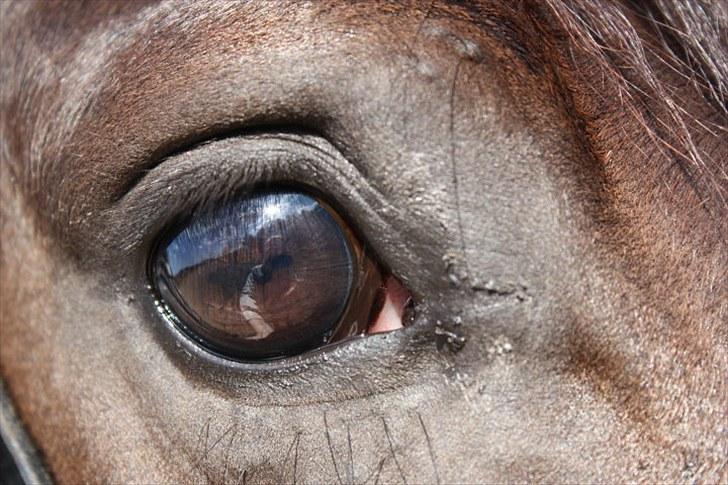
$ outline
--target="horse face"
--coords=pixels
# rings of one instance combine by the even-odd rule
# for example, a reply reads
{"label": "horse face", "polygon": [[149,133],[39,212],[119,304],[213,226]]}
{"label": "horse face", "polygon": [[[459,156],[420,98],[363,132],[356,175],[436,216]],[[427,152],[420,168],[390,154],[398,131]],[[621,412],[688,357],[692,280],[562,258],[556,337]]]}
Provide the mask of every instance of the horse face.
{"label": "horse face", "polygon": [[[2,243],[2,375],[16,409],[54,477],[61,481],[366,482],[492,482],[510,480],[675,480],[699,474],[714,482],[725,472],[725,367],[725,278],[726,258],[719,177],[716,192],[695,190],[726,159],[725,118],[702,94],[667,66],[649,57],[657,82],[673,82],[670,95],[709,130],[693,123],[685,129],[707,161],[690,185],[662,141],[643,120],[662,126],[671,113],[657,96],[630,100],[585,39],[575,38],[560,3],[525,8],[492,3],[418,6],[283,2],[209,4],[3,4]],[[149,280],[149,259],[163,230],[197,204],[221,205],[229,194],[263,184],[309,187],[334,204],[380,262],[407,287],[415,303],[415,321],[403,330],[346,341],[310,354],[274,362],[237,362],[206,351],[162,318]],[[633,28],[638,40],[653,35],[650,22],[612,6],[603,11]]]}

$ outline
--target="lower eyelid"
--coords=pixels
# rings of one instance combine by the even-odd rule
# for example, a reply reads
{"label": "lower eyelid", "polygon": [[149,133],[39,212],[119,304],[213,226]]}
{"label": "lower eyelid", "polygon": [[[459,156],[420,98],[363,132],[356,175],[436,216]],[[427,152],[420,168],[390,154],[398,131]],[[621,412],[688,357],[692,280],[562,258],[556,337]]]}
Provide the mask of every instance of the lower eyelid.
{"label": "lower eyelid", "polygon": [[[158,303],[149,298],[139,298],[140,303],[152,320],[150,328],[158,343],[184,378],[234,398],[240,405],[271,406],[304,405],[308,403],[355,399],[386,391],[395,381],[399,387],[419,383],[423,372],[435,371],[440,362],[431,352],[434,345],[434,324],[429,315],[426,304],[417,307],[422,309],[408,327],[395,332],[352,337],[316,350],[286,359],[251,363],[228,359],[211,352],[191,339],[167,316],[154,307]],[[346,369],[346,379],[331,379],[332,362],[335,367]],[[392,371],[384,376],[380,373],[383,366]],[[347,384],[350,380],[360,383],[352,388]],[[294,393],[289,393],[293,387],[299,389]]]}

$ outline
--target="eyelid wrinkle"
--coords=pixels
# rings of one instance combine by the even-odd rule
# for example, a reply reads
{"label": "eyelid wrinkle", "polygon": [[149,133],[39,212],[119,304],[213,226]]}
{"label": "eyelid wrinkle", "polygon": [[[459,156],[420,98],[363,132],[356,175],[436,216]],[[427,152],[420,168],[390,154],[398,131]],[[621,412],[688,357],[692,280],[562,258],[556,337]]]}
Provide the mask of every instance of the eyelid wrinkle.
{"label": "eyelid wrinkle", "polygon": [[[142,183],[149,173],[169,160],[173,160],[183,157],[186,153],[195,151],[209,145],[218,144],[230,139],[274,139],[290,141],[318,152],[325,156],[331,156],[334,151],[339,152],[338,148],[316,132],[293,126],[267,127],[262,128],[250,127],[240,127],[235,125],[220,128],[214,132],[215,136],[210,136],[209,128],[202,132],[169,141],[154,151],[146,164],[135,170],[115,193],[113,197],[114,203],[118,203],[138,185]],[[347,162],[355,166],[364,176],[366,175],[356,163],[347,159]]]}
{"label": "eyelid wrinkle", "polygon": [[119,232],[115,238],[123,249],[129,250],[138,245],[142,235],[137,228],[154,225],[153,221],[178,214],[195,212],[226,201],[246,187],[261,186],[272,184],[307,185],[318,191],[328,192],[337,187],[347,187],[351,194],[363,190],[369,193],[368,200],[382,200],[382,196],[369,185],[359,169],[345,158],[323,138],[305,135],[273,133],[227,138],[208,142],[165,159],[150,169],[110,208],[106,210],[102,219],[109,221],[107,230]]}
{"label": "eyelid wrinkle", "polygon": [[[339,213],[344,214],[363,241],[378,255],[382,264],[396,274],[403,273],[410,267],[425,267],[421,259],[428,253],[441,254],[447,239],[439,236],[437,222],[414,217],[405,210],[391,203],[364,175],[362,171],[325,139],[317,136],[293,134],[288,132],[239,136],[208,142],[164,160],[147,172],[131,190],[115,204],[100,215],[97,231],[104,233],[104,241],[112,241],[104,247],[104,254],[115,254],[120,257],[134,253],[141,255],[150,249],[158,235],[180,220],[228,201],[245,190],[273,186],[302,188],[315,195],[323,195]],[[414,247],[407,243],[414,238],[419,246]],[[365,235],[377,235],[371,239]]]}

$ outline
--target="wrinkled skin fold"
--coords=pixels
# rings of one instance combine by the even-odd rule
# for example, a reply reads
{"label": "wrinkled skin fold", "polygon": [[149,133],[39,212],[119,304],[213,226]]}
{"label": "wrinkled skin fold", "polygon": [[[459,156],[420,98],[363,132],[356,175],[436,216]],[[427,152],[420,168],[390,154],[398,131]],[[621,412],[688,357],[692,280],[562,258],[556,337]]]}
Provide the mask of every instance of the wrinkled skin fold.
{"label": "wrinkled skin fold", "polygon": [[[501,2],[202,2],[12,2],[1,4],[2,120],[0,126],[2,225],[0,371],[14,408],[57,482],[244,483],[443,483],[527,481],[593,482],[600,481],[725,482],[727,443],[728,217],[725,10],[689,2],[623,3]],[[413,325],[401,331],[372,336],[286,362],[254,366],[225,361],[198,348],[160,317],[148,287],[147,262],[157,237],[177,216],[259,184],[302,184],[326,195],[346,216],[380,260],[410,290],[418,308]]]}

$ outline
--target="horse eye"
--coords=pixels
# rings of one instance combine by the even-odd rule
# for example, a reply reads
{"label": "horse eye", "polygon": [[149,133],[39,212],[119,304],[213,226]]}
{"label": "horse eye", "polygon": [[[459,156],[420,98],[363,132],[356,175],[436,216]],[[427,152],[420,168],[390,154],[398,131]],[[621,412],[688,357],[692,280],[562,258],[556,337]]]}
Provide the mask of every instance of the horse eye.
{"label": "horse eye", "polygon": [[163,239],[151,259],[151,275],[163,305],[177,326],[190,337],[212,351],[234,359],[249,361],[281,358],[298,354],[353,335],[366,333],[385,303],[386,282],[378,265],[366,254],[357,238],[338,214],[324,202],[304,193],[293,191],[270,191],[253,193],[196,216]]}

